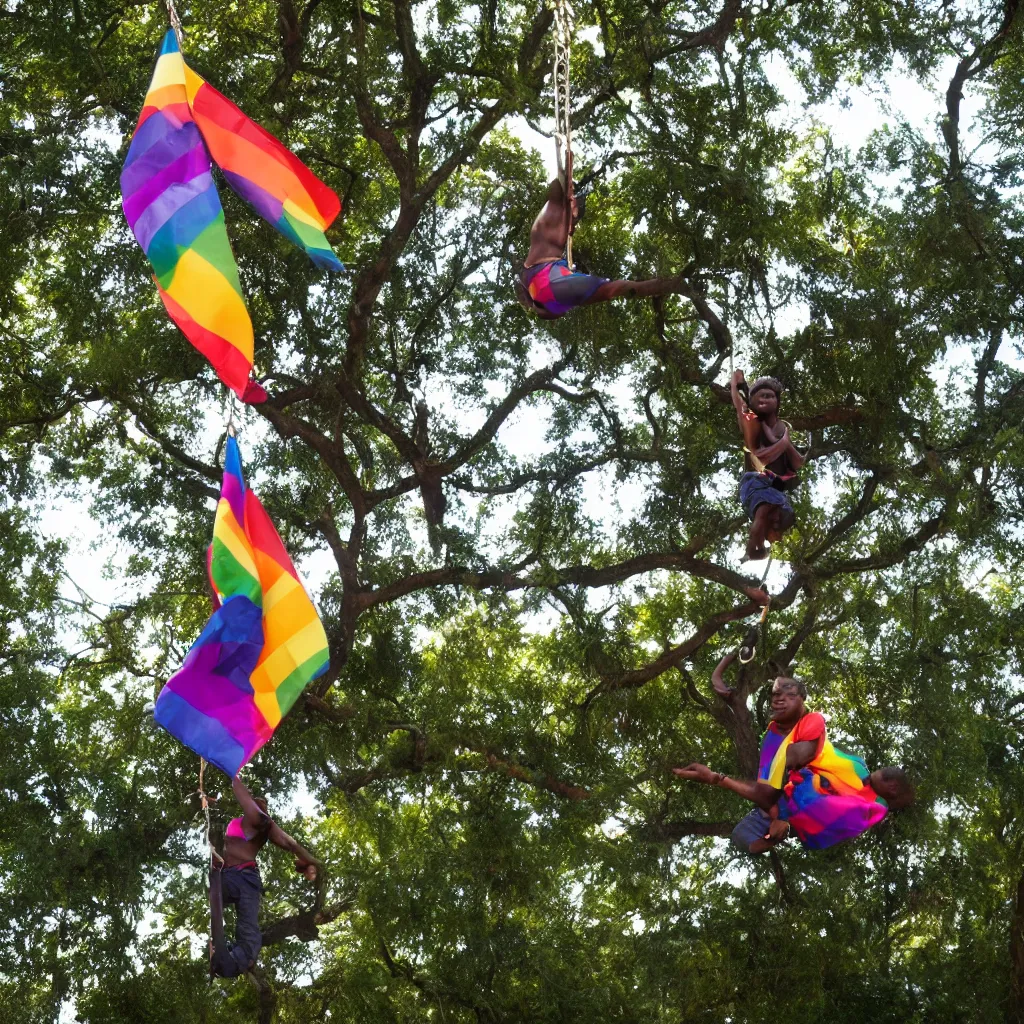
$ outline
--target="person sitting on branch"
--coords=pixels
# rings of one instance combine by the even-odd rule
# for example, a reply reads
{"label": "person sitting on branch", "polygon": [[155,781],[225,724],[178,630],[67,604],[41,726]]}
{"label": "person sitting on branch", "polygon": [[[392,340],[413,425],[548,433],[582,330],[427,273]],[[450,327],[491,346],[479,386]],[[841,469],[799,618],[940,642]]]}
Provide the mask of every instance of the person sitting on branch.
{"label": "person sitting on branch", "polygon": [[744,472],[740,481],[739,495],[742,506],[751,520],[750,533],[745,556],[751,560],[763,559],[769,554],[764,541],[778,541],[794,522],[794,512],[784,492],[795,487],[798,482],[798,472],[806,461],[790,440],[788,426],[779,416],[782,384],[773,377],[760,377],[752,383],[745,401],[741,393],[746,387],[742,370],[735,370],[731,380],[731,393],[745,447]]}
{"label": "person sitting on branch", "polygon": [[[758,778],[755,782],[738,781],[698,763],[672,770],[677,776],[729,789],[754,803],[756,807],[735,826],[731,838],[735,846],[752,854],[762,853],[784,840],[792,829],[805,848],[820,849],[854,838],[882,820],[888,811],[906,807],[914,800],[914,790],[903,770],[890,766],[869,773],[861,758],[838,751],[827,739],[824,717],[805,708],[806,688],[802,681],[780,675],[773,683],[770,721],[761,743]],[[737,655],[731,652],[722,659],[711,678],[716,694],[731,702],[734,692],[724,683],[723,672]]]}
{"label": "person sitting on branch", "polygon": [[[254,798],[239,777],[232,779],[232,789],[244,813],[229,823],[225,834],[223,864],[217,867],[211,866],[210,889],[212,928],[211,957],[211,974],[234,978],[252,968],[262,945],[262,934],[257,920],[263,889],[255,857],[268,841],[295,855],[295,870],[312,882],[316,880],[320,863],[294,839],[286,833],[268,816],[266,800]],[[236,905],[235,943],[228,943],[224,937],[223,903]]]}
{"label": "person sitting on branch", "polygon": [[544,319],[556,319],[578,307],[612,300],[620,297],[639,298],[663,295],[681,290],[685,283],[682,277],[660,278],[642,281],[614,280],[573,271],[565,256],[568,237],[581,215],[575,195],[568,201],[562,179],[557,176],[549,185],[544,204],[531,229],[530,247],[523,269],[516,279],[516,292],[519,302],[529,311]]}

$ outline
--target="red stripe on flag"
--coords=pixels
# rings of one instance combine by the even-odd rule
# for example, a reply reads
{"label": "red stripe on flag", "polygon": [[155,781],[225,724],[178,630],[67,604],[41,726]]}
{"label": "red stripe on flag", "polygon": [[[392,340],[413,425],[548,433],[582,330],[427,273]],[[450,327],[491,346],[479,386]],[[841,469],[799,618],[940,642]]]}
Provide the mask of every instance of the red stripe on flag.
{"label": "red stripe on flag", "polygon": [[275,137],[249,118],[234,103],[205,81],[193,100],[192,107],[194,114],[206,116],[224,130],[237,135],[260,148],[270,156],[287,165],[295,174],[312,199],[326,226],[336,218],[341,208],[341,202],[336,193],[323,182],[296,156]]}
{"label": "red stripe on flag", "polygon": [[222,382],[242,398],[247,388],[252,365],[240,351],[223,338],[200,325],[167,293],[157,284],[158,290],[168,313],[192,345],[206,357]]}

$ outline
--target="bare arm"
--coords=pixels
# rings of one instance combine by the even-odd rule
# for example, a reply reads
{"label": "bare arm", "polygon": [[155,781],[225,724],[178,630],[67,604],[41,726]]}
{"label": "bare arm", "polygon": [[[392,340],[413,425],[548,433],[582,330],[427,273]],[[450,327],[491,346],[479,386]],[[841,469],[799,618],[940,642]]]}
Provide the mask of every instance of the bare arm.
{"label": "bare arm", "polygon": [[788,454],[793,447],[789,437],[788,430],[784,430],[782,437],[772,444],[765,447],[755,449],[749,443],[748,446],[751,450],[756,452],[757,457],[763,464],[768,465],[784,454]]}
{"label": "bare arm", "polygon": [[266,830],[269,819],[256,803],[251,794],[240,778],[236,776],[232,781],[232,788],[235,796],[243,811],[243,828],[250,832],[262,832]]}
{"label": "bare arm", "polygon": [[730,381],[730,389],[732,400],[737,416],[738,424],[746,442],[747,438],[747,423],[745,416],[748,410],[744,399],[739,390],[739,384],[744,382],[743,370],[735,370]]}
{"label": "bare arm", "polygon": [[271,842],[295,856],[296,860],[296,870],[301,872],[311,881],[315,880],[320,862],[293,838],[275,823],[271,827],[269,838]]}
{"label": "bare arm", "polygon": [[736,652],[730,652],[723,657],[714,670],[711,677],[712,685],[717,695],[721,697],[729,703],[733,700],[734,693],[733,688],[727,685],[724,680],[724,671],[737,657]]}
{"label": "bare arm", "polygon": [[808,740],[791,743],[786,752],[786,770],[795,770],[805,767],[814,759],[819,745],[817,740]]}
{"label": "bare arm", "polygon": [[672,772],[678,776],[711,785],[724,787],[751,801],[764,810],[769,810],[777,801],[779,791],[763,782],[748,782],[731,778],[712,771],[702,764],[692,764],[684,768],[675,768]]}

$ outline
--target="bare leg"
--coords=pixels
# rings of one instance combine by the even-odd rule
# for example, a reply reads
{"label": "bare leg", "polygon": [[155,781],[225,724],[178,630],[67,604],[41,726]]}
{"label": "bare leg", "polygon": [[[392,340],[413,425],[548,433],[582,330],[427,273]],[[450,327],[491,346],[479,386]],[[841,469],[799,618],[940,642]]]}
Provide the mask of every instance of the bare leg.
{"label": "bare leg", "polygon": [[765,546],[765,542],[768,532],[771,527],[774,514],[777,508],[765,502],[757,506],[751,526],[749,538],[746,550],[746,559],[751,560],[759,560],[767,557],[769,552]]}
{"label": "bare leg", "polygon": [[685,281],[679,276],[666,278],[658,278],[641,281],[617,280],[607,282],[599,287],[590,298],[587,304],[613,300],[621,297],[640,298],[663,295],[675,292],[681,292],[685,286]]}

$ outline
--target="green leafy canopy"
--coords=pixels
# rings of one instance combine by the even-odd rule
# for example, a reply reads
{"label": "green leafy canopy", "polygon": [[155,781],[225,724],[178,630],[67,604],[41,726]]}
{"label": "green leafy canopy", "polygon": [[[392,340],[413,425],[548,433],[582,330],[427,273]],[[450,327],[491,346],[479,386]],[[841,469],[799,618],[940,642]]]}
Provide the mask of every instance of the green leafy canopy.
{"label": "green leafy canopy", "polygon": [[[574,246],[583,267],[609,277],[687,276],[690,294],[590,307],[546,325],[515,304],[511,281],[545,190],[544,162],[529,141],[552,125],[550,9],[541,2],[298,0],[178,3],[189,64],[300,155],[345,201],[329,239],[352,272],[328,280],[224,188],[226,219],[256,331],[256,368],[273,398],[239,415],[243,456],[258,492],[309,579],[331,643],[331,671],[303,696],[246,776],[329,869],[315,891],[268,854],[261,967],[250,981],[206,983],[207,910],[194,756],[153,725],[147,708],[207,619],[203,561],[219,482],[224,389],[167,318],[121,211],[117,178],[167,20],[157,0],[0,1],[0,749],[0,1020],[99,1024],[233,1022],[757,1022],[795,1016],[862,1022],[1024,1022],[1024,610],[1019,583],[1024,497],[1022,22],[1018,1],[598,0],[577,3],[572,68],[576,168],[595,182]],[[751,776],[773,663],[797,665],[834,736],[874,765],[905,764],[918,785],[918,804],[849,846],[749,860],[722,840],[747,807],[729,793],[678,783],[670,767],[693,760]],[[775,551],[772,611],[758,657],[734,678],[740,699],[730,708],[710,691],[710,669],[743,635],[754,568],[740,561],[747,527],[735,497],[740,444],[725,384],[730,363],[785,382],[784,415],[812,446],[791,532]],[[893,107],[870,132],[859,121],[869,96]],[[917,91],[927,113],[905,117],[899,91]],[[100,539],[83,561],[79,536]]]}

